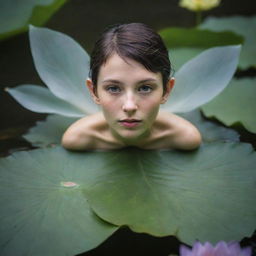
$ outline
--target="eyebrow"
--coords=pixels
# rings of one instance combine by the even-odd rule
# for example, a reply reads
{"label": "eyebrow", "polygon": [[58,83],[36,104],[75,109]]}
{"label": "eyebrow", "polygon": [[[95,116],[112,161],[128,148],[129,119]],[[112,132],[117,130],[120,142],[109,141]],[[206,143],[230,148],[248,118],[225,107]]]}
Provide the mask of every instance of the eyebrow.
{"label": "eyebrow", "polygon": [[[137,83],[153,82],[154,82],[158,81],[157,80],[153,78],[148,78],[141,80],[137,81]],[[122,84],[122,82],[118,80],[112,79],[105,79],[107,80],[103,80],[102,83],[111,82],[111,83]]]}

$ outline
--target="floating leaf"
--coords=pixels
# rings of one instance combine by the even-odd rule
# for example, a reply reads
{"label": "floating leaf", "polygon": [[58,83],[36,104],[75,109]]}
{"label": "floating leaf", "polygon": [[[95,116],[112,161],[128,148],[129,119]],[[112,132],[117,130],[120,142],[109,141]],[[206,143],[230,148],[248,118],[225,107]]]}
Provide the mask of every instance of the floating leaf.
{"label": "floating leaf", "polygon": [[80,117],[86,115],[76,107],[70,104],[66,101],[60,99],[56,97],[47,89],[41,86],[31,85],[22,85],[12,89],[7,87],[7,91],[24,107],[35,112],[44,113],[53,113],[67,116]]}
{"label": "floating leaf", "polygon": [[188,61],[195,57],[205,50],[206,49],[200,48],[175,48],[170,50],[169,51],[169,57],[171,61],[172,65],[172,67],[175,71],[180,69],[184,63],[185,64]]}
{"label": "floating leaf", "polygon": [[0,252],[1,256],[14,255],[24,255],[28,256],[41,255],[49,255],[59,256],[68,255],[72,256],[94,248],[114,232],[117,228],[114,226],[104,222],[93,213],[83,193],[84,185],[87,179],[88,174],[84,168],[85,163],[83,154],[78,154],[67,152],[64,149],[58,148],[34,150],[29,152],[20,152],[4,159],[0,159],[0,178],[1,182],[0,191],[1,195],[0,200],[1,205],[0,212]]}
{"label": "floating leaf", "polygon": [[32,0],[28,1],[12,0],[6,1],[0,1],[0,40],[11,36],[15,34],[20,33],[28,29],[28,24],[31,23],[38,26],[43,25],[67,0]]}
{"label": "floating leaf", "polygon": [[71,255],[94,248],[117,228],[99,220],[90,210],[87,200],[98,216],[117,225],[127,225],[137,232],[146,232],[156,236],[175,235],[187,243],[193,243],[197,238],[201,241],[238,240],[252,233],[256,224],[255,192],[256,172],[255,173],[256,156],[249,144],[219,143],[204,144],[198,151],[189,152],[175,151],[149,151],[132,148],[109,152],[100,152],[72,153],[60,148],[37,150],[30,152],[20,152],[6,159],[1,159],[0,166],[1,194],[0,203],[4,206],[0,210],[0,233],[1,255],[13,255],[15,251],[25,255],[37,255],[39,251],[45,255]]}
{"label": "floating leaf", "polygon": [[167,47],[171,49],[175,48],[184,47],[200,48],[204,48],[204,49],[218,46],[237,45],[243,43],[243,37],[232,32],[217,32],[206,30],[195,28],[178,28],[174,27],[172,28],[167,28],[160,31],[159,33],[163,39]]}
{"label": "floating leaf", "polygon": [[179,28],[174,27],[170,28],[165,28],[159,32],[163,39],[166,45],[170,50],[170,59],[174,69],[178,70],[181,66],[194,57],[205,50],[211,47],[230,45],[237,45],[243,43],[243,37],[233,33],[234,32],[217,32],[195,28]]}
{"label": "floating leaf", "polygon": [[256,78],[244,78],[242,79],[233,79],[226,89],[217,97],[207,104],[202,107],[204,114],[208,117],[214,117],[225,124],[229,126],[237,123],[241,123],[247,130],[253,133],[256,133]]}
{"label": "floating leaf", "polygon": [[65,117],[58,115],[49,115],[45,121],[41,121],[37,122],[36,126],[32,127],[26,135],[22,136],[34,146],[42,147],[49,146],[53,144],[60,144],[62,136],[65,131],[71,124],[77,120],[77,119]]}
{"label": "floating leaf", "polygon": [[204,142],[211,142],[220,140],[227,141],[239,141],[239,135],[236,131],[217,124],[207,120],[207,119],[203,117],[198,109],[191,112],[180,114],[182,117],[186,119],[192,123],[197,127],[201,134]]}
{"label": "floating leaf", "polygon": [[217,47],[209,49],[205,51],[182,66],[176,74],[176,84],[171,92],[171,96],[164,106],[164,109],[172,112],[181,113],[191,111],[211,100],[225,88],[231,79],[236,69],[238,61],[240,49],[240,46],[225,46],[223,47]]}
{"label": "floating leaf", "polygon": [[255,34],[256,26],[256,16],[248,17],[236,16],[232,16],[234,17],[230,17],[220,18],[210,17],[206,18],[204,22],[199,27],[203,29],[207,29],[218,32],[221,31],[231,31],[235,33],[244,37],[244,43],[242,48],[240,61],[238,66],[242,69],[247,69],[251,67],[256,67],[256,53],[255,49],[256,41],[256,32]]}
{"label": "floating leaf", "polygon": [[197,151],[191,152],[169,151],[149,151],[133,149],[103,153],[98,162],[91,156],[87,156],[91,159],[88,168],[91,172],[92,185],[86,188],[85,192],[92,208],[98,216],[116,225],[128,225],[134,232],[145,232],[157,236],[175,235],[183,242],[191,244],[196,240],[215,242],[222,240],[239,240],[244,237],[252,234],[256,226],[256,207],[255,203],[256,185],[256,154],[249,144],[233,143],[223,143],[219,142],[204,145]]}

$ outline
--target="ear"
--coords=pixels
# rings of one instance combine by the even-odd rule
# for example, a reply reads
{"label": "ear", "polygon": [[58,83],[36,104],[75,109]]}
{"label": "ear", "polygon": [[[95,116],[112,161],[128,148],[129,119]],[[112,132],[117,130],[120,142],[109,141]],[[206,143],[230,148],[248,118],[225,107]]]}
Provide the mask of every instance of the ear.
{"label": "ear", "polygon": [[91,79],[88,78],[86,81],[86,84],[89,90],[91,96],[93,100],[96,104],[100,104],[100,101],[95,91],[95,88],[91,80]]}
{"label": "ear", "polygon": [[172,77],[168,80],[166,87],[166,91],[162,98],[161,104],[163,104],[167,101],[171,91],[173,88],[175,83],[175,79],[176,78]]}

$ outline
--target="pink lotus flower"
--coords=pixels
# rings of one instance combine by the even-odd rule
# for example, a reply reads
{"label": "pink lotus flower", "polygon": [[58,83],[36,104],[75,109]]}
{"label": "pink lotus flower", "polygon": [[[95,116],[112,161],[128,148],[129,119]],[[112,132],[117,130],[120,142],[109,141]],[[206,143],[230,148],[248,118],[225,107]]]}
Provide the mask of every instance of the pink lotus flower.
{"label": "pink lotus flower", "polygon": [[221,241],[217,243],[215,247],[213,247],[208,241],[204,244],[199,243],[201,242],[197,242],[194,244],[192,249],[182,245],[180,248],[180,256],[251,256],[251,249],[250,247],[242,248],[240,246],[237,242],[228,243]]}

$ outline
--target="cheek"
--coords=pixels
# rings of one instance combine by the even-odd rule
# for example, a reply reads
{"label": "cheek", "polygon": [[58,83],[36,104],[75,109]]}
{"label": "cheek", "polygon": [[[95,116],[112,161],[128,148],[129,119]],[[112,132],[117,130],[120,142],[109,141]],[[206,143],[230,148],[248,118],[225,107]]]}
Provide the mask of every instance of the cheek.
{"label": "cheek", "polygon": [[110,112],[114,110],[116,105],[116,99],[114,102],[112,97],[108,97],[110,96],[104,92],[105,91],[100,90],[98,96],[101,108],[102,108],[103,112]]}
{"label": "cheek", "polygon": [[105,99],[105,100],[101,102],[101,105],[102,109],[106,109],[108,111],[112,111],[116,109],[117,109],[118,105],[118,102],[116,101],[110,100],[112,99],[108,100]]}
{"label": "cheek", "polygon": [[113,119],[116,119],[116,113],[118,112],[118,108],[117,104],[113,104],[113,101],[105,101],[101,103],[101,108],[106,120],[109,121]]}
{"label": "cheek", "polygon": [[148,121],[153,122],[154,122],[156,118],[159,111],[159,107],[160,107],[159,101],[153,100],[149,100],[151,101],[148,101],[143,104],[142,103],[142,107],[141,111],[146,115]]}
{"label": "cheek", "polygon": [[151,100],[144,101],[144,103],[140,106],[148,112],[150,112],[154,113],[158,111],[160,106],[160,101],[155,99],[149,99]]}

